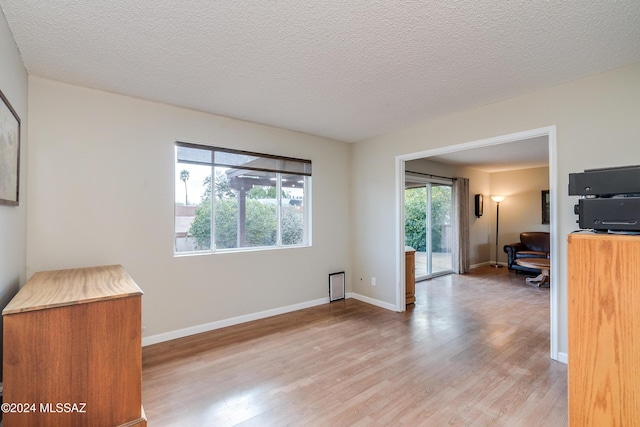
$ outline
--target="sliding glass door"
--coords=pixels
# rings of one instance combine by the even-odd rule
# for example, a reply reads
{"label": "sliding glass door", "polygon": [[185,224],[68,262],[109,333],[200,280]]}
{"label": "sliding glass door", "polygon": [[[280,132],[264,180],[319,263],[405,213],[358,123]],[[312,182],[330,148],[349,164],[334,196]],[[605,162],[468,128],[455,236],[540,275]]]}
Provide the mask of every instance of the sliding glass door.
{"label": "sliding glass door", "polygon": [[426,272],[432,276],[442,274],[451,273],[453,268],[452,251],[453,244],[452,235],[452,186],[440,184],[429,184],[431,188],[431,196],[428,200],[430,229],[429,243],[431,264],[431,269]]}
{"label": "sliding glass door", "polygon": [[454,225],[452,211],[452,184],[451,180],[446,180],[408,174],[406,179],[405,200],[405,240],[407,245],[416,249],[416,280],[423,280],[436,276],[453,272],[453,232]]}

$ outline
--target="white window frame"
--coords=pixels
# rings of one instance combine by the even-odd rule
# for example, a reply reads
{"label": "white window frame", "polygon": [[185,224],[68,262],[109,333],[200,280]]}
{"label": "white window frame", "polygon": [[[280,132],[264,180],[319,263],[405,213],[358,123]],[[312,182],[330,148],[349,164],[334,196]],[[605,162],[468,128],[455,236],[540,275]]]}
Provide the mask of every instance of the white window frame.
{"label": "white window frame", "polygon": [[[181,164],[192,163],[192,164],[211,165],[211,178],[212,192],[210,200],[211,204],[211,218],[210,249],[183,250],[178,251],[174,244],[174,256],[254,251],[308,247],[312,245],[311,190],[312,185],[311,164],[310,160],[292,158],[275,155],[204,145],[176,141],[174,145],[175,152],[174,167],[174,177],[178,172]],[[232,166],[216,164],[215,157],[215,152],[221,152],[232,154],[254,156],[265,159],[275,160],[277,165],[282,165],[294,163],[306,165],[304,172],[300,172],[283,169],[278,171],[267,168],[261,171],[276,174],[276,210],[277,236],[275,245],[255,246],[246,246],[231,248],[216,248],[215,211],[215,174],[216,166],[221,166],[239,169],[247,169],[246,165],[238,165]],[[283,232],[282,225],[283,216],[282,211],[282,177],[284,175],[299,175],[303,180],[303,195],[302,204],[303,226],[303,236],[302,243],[283,245],[282,240]],[[180,147],[211,151],[211,163],[180,161],[178,152]],[[174,207],[174,233],[175,233],[176,211]],[[175,186],[174,188],[174,206],[175,202]]]}

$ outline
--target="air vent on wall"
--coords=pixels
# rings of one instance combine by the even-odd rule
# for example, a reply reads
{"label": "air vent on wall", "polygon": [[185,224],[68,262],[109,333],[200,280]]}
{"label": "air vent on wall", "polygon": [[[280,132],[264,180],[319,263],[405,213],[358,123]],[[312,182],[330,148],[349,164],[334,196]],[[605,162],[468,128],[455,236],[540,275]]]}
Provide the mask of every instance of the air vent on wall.
{"label": "air vent on wall", "polygon": [[345,274],[346,273],[342,272],[337,273],[329,274],[329,289],[330,301],[340,300],[345,298]]}

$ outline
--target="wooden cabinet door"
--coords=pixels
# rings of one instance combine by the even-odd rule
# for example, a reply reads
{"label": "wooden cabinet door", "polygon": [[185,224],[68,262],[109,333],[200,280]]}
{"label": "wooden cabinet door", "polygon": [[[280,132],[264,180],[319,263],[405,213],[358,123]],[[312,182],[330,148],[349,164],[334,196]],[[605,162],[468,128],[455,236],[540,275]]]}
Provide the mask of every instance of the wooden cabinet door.
{"label": "wooden cabinet door", "polygon": [[568,359],[569,421],[571,426],[579,427],[592,426],[640,426],[640,236],[626,236],[587,234],[569,235],[568,270]]}

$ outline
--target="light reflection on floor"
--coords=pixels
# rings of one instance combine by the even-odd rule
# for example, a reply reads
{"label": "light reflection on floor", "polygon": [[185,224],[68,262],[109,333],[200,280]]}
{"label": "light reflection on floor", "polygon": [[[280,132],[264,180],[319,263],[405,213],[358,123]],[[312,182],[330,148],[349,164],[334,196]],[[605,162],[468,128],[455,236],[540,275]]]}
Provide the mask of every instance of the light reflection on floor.
{"label": "light reflection on floor", "polygon": [[[432,271],[435,273],[452,269],[452,256],[451,252],[434,252],[432,255]],[[416,278],[427,275],[427,252],[415,252],[415,274]]]}
{"label": "light reflection on floor", "polygon": [[[524,320],[513,313],[508,315],[517,300],[528,300],[528,292],[549,294],[544,290],[526,285],[525,276],[513,274],[506,269],[499,270],[484,268],[463,275],[451,274],[417,282],[415,290],[416,303],[407,306],[407,310],[413,313],[411,320],[413,326],[412,330],[417,340],[422,340],[427,336],[432,339],[463,335],[466,330],[471,329],[481,331],[484,335],[484,343],[499,348],[509,343],[516,337],[515,333]],[[547,299],[531,300],[532,304],[543,307],[547,313],[550,305]],[[486,321],[487,306],[495,315],[490,322]]]}
{"label": "light reflection on floor", "polygon": [[217,420],[220,424],[215,425],[228,425],[233,426],[250,419],[264,411],[260,403],[264,394],[262,390],[255,391],[249,390],[236,395],[228,397],[224,401],[215,403],[208,408],[205,419],[210,420]]}

